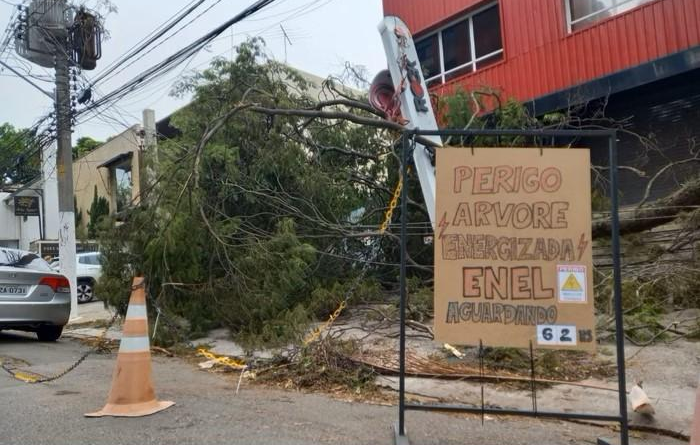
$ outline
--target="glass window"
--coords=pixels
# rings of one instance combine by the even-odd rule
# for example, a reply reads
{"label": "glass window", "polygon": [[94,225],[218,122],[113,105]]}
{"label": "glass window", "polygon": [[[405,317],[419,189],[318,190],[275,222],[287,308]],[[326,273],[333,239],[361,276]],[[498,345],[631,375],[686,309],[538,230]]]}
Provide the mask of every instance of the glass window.
{"label": "glass window", "polygon": [[464,17],[450,23],[432,34],[417,41],[416,48],[426,82],[429,87],[469,73],[493,63],[503,58],[503,43],[501,37],[501,27],[498,3],[494,2]]}
{"label": "glass window", "polygon": [[473,16],[473,23],[475,43],[475,55],[477,59],[502,49],[500,18],[498,6],[496,5],[488,9]]}
{"label": "glass window", "polygon": [[447,71],[465,64],[471,61],[471,46],[469,34],[469,21],[465,20],[449,27],[442,31],[442,37],[444,56],[444,69]]}
{"label": "glass window", "polygon": [[440,63],[440,57],[438,35],[434,34],[416,43],[416,49],[423,73],[423,77],[427,79],[439,74],[441,70]]}
{"label": "glass window", "polygon": [[124,210],[132,204],[132,178],[131,165],[123,166],[115,168],[116,184],[116,197],[117,211]]}
{"label": "glass window", "polygon": [[93,265],[100,265],[99,254],[95,253],[96,254],[88,254],[80,256],[78,261],[82,264]]}
{"label": "glass window", "polygon": [[489,57],[479,60],[476,64],[476,70],[481,69],[491,65],[501,60],[502,60],[502,51],[501,53],[497,53]]}
{"label": "glass window", "polygon": [[568,2],[570,17],[570,22],[571,30],[575,30],[580,29],[611,16],[621,13],[653,0],[564,0]]}
{"label": "glass window", "polygon": [[594,13],[601,12],[614,6],[613,4],[613,0],[570,0],[572,21],[586,17]]}
{"label": "glass window", "polygon": [[473,65],[469,64],[469,65],[463,67],[450,72],[445,75],[445,81],[448,81],[474,71]]}

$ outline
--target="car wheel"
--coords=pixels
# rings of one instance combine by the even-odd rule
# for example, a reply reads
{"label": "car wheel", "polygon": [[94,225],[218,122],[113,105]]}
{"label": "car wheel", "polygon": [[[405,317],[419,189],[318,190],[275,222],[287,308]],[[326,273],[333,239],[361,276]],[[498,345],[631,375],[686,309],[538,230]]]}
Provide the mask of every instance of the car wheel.
{"label": "car wheel", "polygon": [[36,333],[39,340],[41,341],[50,342],[55,341],[62,335],[63,326],[42,326],[38,328]]}
{"label": "car wheel", "polygon": [[77,290],[77,299],[80,304],[89,302],[94,299],[94,287],[92,283],[88,281],[83,281],[78,283]]}

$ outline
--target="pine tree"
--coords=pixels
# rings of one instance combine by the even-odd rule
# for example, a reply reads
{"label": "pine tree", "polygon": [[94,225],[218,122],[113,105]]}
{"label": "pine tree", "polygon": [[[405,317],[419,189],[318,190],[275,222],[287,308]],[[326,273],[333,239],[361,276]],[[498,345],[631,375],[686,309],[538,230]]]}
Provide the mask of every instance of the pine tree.
{"label": "pine tree", "polygon": [[89,217],[89,221],[87,226],[89,238],[95,238],[97,235],[98,228],[103,218],[109,215],[109,204],[106,198],[99,196],[97,190],[97,185],[94,188],[94,196],[88,213]]}

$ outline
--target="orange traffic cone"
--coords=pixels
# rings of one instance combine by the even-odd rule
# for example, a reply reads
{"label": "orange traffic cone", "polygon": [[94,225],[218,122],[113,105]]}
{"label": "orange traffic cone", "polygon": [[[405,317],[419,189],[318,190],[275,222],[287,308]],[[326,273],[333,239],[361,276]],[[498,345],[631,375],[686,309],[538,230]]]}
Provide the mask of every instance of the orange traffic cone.
{"label": "orange traffic cone", "polygon": [[123,332],[117,359],[117,363],[113,375],[112,385],[106,405],[100,411],[85,414],[86,417],[117,416],[126,417],[138,417],[153,414],[174,405],[174,401],[158,401],[155,396],[151,376],[151,359],[144,285],[145,281],[144,277],[134,277],[132,291],[123,328]]}

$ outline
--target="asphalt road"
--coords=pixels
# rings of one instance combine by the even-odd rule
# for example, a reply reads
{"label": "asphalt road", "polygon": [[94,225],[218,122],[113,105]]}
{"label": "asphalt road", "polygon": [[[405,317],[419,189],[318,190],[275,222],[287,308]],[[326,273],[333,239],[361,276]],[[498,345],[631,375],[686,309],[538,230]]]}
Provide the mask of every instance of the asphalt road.
{"label": "asphalt road", "polygon": [[[324,395],[299,393],[244,386],[237,396],[232,380],[202,371],[177,359],[154,357],[154,378],[159,399],[176,401],[175,406],[153,416],[132,419],[116,418],[87,419],[82,414],[102,408],[108,393],[115,355],[93,355],[73,372],[56,382],[31,385],[23,383],[4,373],[0,373],[0,444],[7,445],[162,444],[392,444],[393,438],[391,427],[398,413],[395,407],[346,402],[332,399]],[[534,419],[488,419],[482,427],[480,418],[432,413],[408,412],[407,431],[412,444],[538,444],[594,444],[598,436],[616,436],[612,430],[563,422]],[[0,358],[22,359],[29,363],[26,369],[47,375],[58,372],[73,362],[85,348],[77,342],[65,338],[54,344],[38,343],[33,336],[4,331],[0,336]],[[669,438],[645,435],[632,438],[632,444],[655,444],[674,445],[684,443]]]}

